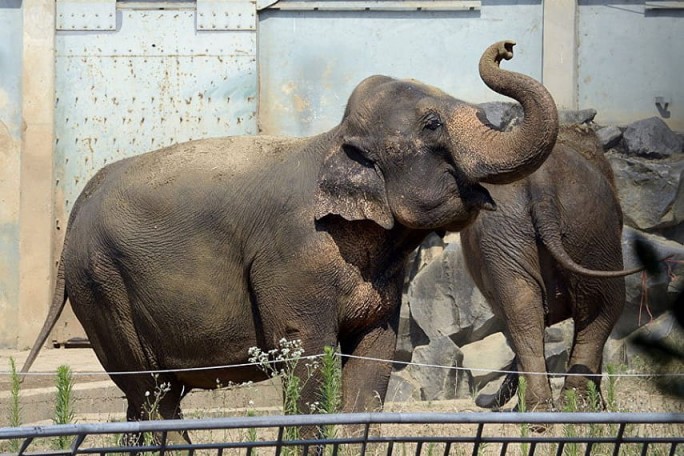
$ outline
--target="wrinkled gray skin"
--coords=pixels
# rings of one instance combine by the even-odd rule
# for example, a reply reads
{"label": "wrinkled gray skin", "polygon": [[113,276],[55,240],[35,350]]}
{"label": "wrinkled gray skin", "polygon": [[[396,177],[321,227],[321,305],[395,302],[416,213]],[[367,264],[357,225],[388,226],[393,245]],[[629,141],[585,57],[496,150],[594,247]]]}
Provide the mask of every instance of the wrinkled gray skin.
{"label": "wrinkled gray skin", "polygon": [[[474,223],[461,232],[463,251],[469,272],[496,314],[503,319],[516,359],[513,370],[546,373],[544,350],[544,329],[569,317],[574,319],[575,331],[568,372],[578,374],[600,374],[603,347],[623,308],[625,297],[624,275],[641,271],[637,269],[624,271],[621,246],[622,214],[611,169],[595,133],[585,126],[563,126],[560,131],[556,145],[547,161],[529,177],[506,186],[486,186],[499,207],[496,212],[482,213]],[[553,408],[552,393],[547,376],[522,374],[527,379],[526,410],[549,410]],[[516,393],[518,374],[509,374],[498,392],[491,395],[480,395],[476,401],[479,406],[490,408],[500,408]],[[586,397],[590,377],[583,376],[566,376],[564,390],[571,389]],[[599,375],[592,380],[600,386]]]}
{"label": "wrinkled gray skin", "polygon": [[[27,372],[68,298],[102,365],[108,371],[169,370],[248,363],[248,348],[275,349],[280,339],[300,340],[307,355],[320,354],[325,346],[339,346],[345,355],[393,359],[406,257],[432,229],[460,229],[473,221],[480,210],[494,207],[491,198],[480,182],[507,184],[532,173],[547,158],[557,136],[556,107],[543,86],[525,76],[499,69],[500,60],[512,58],[512,42],[501,42],[485,50],[479,69],[487,85],[522,102],[527,119],[516,132],[501,133],[483,124],[480,109],[421,83],[376,76],[364,80],[352,93],[340,126],[312,138],[240,137],[199,140],[170,147],[113,163],[96,174],[80,195],[71,214],[59,268],[55,296],[45,324],[22,371]],[[392,363],[343,358],[343,411],[359,411],[377,407],[387,388]],[[159,412],[163,418],[181,417],[180,399],[192,389],[265,378],[259,368],[237,368],[160,374],[156,381],[170,384],[170,390],[161,400]],[[153,391],[155,380],[149,375],[110,375],[128,398],[128,420],[145,419],[145,391]],[[309,381],[303,389],[301,404],[316,401],[315,381]]]}

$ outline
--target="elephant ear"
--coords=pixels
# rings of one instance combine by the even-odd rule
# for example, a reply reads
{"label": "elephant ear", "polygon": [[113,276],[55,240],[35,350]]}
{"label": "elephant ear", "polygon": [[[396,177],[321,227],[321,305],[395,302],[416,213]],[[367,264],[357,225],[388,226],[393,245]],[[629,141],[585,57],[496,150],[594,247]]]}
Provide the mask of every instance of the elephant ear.
{"label": "elephant ear", "polygon": [[368,152],[371,148],[363,138],[357,137],[345,138],[341,146],[337,146],[329,152],[319,172],[315,201],[315,217],[317,221],[330,214],[337,214],[349,221],[362,220],[371,220],[386,229],[391,229],[394,225],[394,221],[387,198],[384,178],[379,170],[375,166]]}

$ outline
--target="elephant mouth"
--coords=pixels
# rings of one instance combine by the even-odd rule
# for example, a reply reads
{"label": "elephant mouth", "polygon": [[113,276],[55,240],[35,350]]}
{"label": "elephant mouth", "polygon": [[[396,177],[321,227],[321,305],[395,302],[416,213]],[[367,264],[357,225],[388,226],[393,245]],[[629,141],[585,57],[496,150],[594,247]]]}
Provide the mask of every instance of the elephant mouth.
{"label": "elephant mouth", "polygon": [[475,183],[466,187],[462,193],[463,202],[464,200],[470,209],[475,210],[479,210],[496,211],[497,207],[495,202],[486,188],[479,184]]}

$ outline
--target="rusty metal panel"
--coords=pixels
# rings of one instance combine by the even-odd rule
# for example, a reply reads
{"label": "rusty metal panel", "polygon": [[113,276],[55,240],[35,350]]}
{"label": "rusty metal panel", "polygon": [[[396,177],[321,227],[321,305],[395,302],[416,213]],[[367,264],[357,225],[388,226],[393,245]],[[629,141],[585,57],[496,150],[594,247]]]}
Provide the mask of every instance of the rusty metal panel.
{"label": "rusty metal panel", "polygon": [[[268,134],[309,135],[332,128],[341,119],[347,98],[355,86],[363,79],[373,74],[382,74],[402,78],[414,78],[441,88],[459,98],[475,103],[503,99],[485,86],[478,76],[478,61],[483,50],[492,43],[504,39],[514,39],[517,43],[514,60],[502,64],[505,68],[525,73],[541,80],[543,14],[541,1],[483,2],[479,10],[449,11],[295,11],[264,9],[259,16],[259,57],[260,77],[259,120],[262,131]],[[281,0],[276,4],[286,9],[289,0]]]}
{"label": "rusty metal panel", "polygon": [[115,33],[84,34],[58,33],[56,64],[56,118],[58,191],[62,192],[67,213],[85,183],[99,168],[112,161],[179,142],[204,137],[256,133],[256,41],[254,33],[244,32],[196,33],[193,11],[133,11],[122,11],[121,29]]}
{"label": "rusty metal panel", "polygon": [[78,30],[82,31],[109,30],[116,30],[116,0],[56,0],[56,30]]}
{"label": "rusty metal panel", "polygon": [[197,30],[256,30],[256,0],[197,0],[196,6],[197,16]]}

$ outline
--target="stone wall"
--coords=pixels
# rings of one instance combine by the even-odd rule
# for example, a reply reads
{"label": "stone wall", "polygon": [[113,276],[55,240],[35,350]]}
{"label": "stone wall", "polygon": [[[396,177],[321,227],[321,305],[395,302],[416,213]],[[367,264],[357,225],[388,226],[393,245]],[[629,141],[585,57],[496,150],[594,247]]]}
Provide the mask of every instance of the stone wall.
{"label": "stone wall", "polygon": [[[504,324],[494,316],[485,300],[468,275],[465,267],[458,233],[449,233],[443,238],[433,234],[425,241],[412,260],[404,296],[396,359],[407,364],[398,363],[391,380],[387,400],[440,400],[469,397],[481,391],[491,392],[498,387],[506,369],[510,368],[514,355],[502,331]],[[610,363],[629,367],[633,348],[627,342],[632,335],[645,332],[658,338],[682,337],[667,306],[684,286],[684,188],[681,181],[684,170],[684,135],[674,132],[659,118],[644,119],[624,127],[595,125],[593,121],[596,111],[588,110],[560,112],[561,123],[583,123],[595,128],[614,171],[624,215],[623,250],[625,267],[638,266],[632,247],[635,236],[641,236],[654,245],[660,258],[671,256],[664,265],[664,273],[656,278],[637,273],[626,278],[626,303],[624,311],[604,349],[604,366]],[[573,322],[568,320],[546,329],[545,350],[549,372],[565,372],[573,335]],[[523,111],[518,104],[497,102],[481,104],[493,126],[506,130],[519,123]]]}

